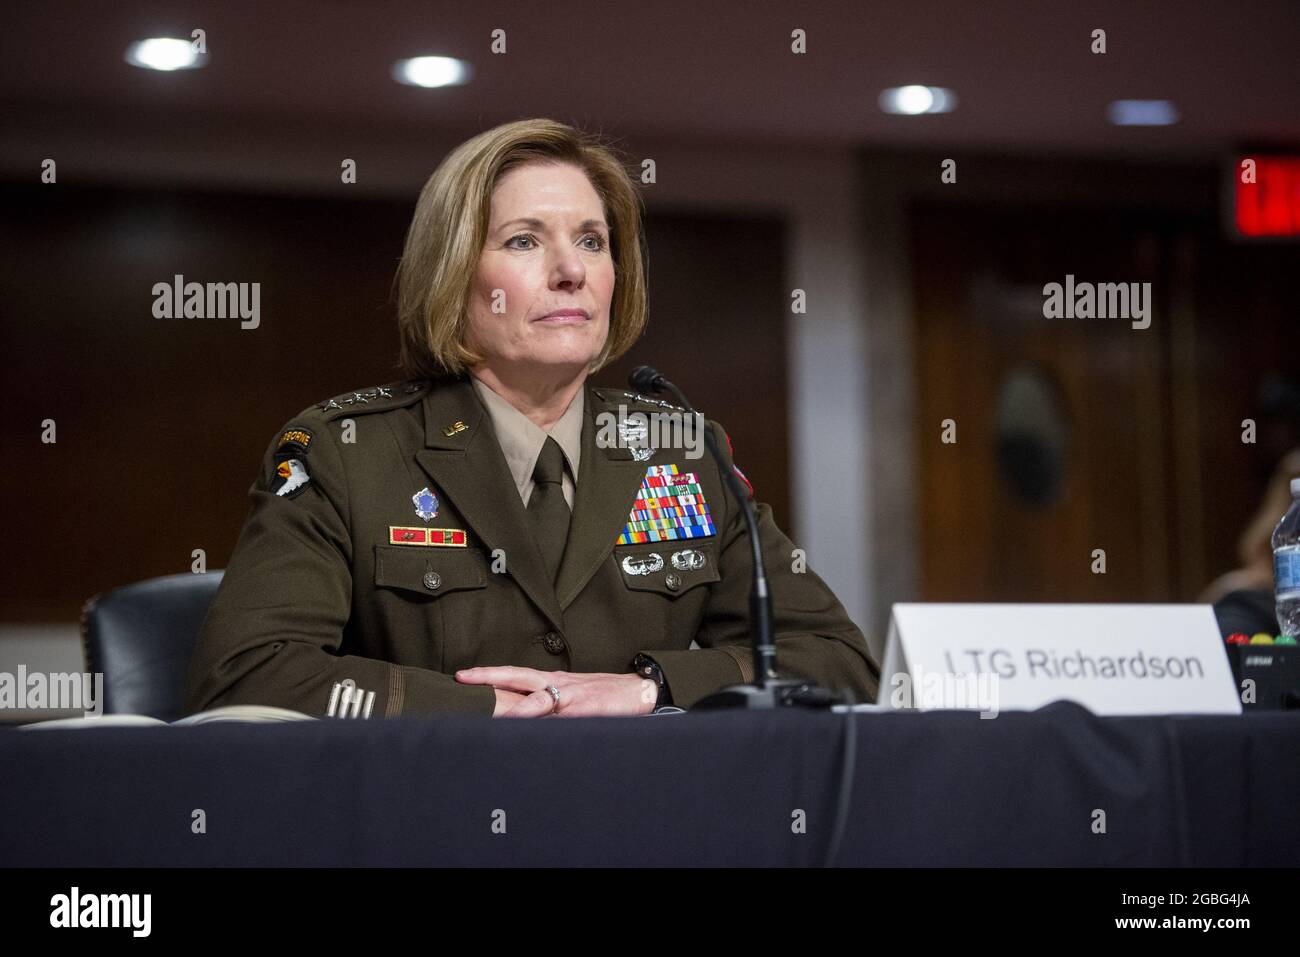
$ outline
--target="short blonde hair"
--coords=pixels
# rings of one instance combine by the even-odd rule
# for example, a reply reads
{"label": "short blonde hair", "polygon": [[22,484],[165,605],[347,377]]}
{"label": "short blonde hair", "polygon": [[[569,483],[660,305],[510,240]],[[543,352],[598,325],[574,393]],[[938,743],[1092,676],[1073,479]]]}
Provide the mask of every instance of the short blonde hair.
{"label": "short blonde hair", "polygon": [[642,333],[647,317],[646,263],[640,195],[620,158],[601,139],[550,119],[528,119],[497,126],[466,141],[450,153],[427,180],[417,202],[396,277],[402,368],[407,376],[420,379],[460,373],[483,359],[467,346],[469,298],[489,226],[493,188],[505,173],[527,163],[570,163],[582,169],[600,197],[608,226],[615,278],[608,336],[592,372],[624,354]]}

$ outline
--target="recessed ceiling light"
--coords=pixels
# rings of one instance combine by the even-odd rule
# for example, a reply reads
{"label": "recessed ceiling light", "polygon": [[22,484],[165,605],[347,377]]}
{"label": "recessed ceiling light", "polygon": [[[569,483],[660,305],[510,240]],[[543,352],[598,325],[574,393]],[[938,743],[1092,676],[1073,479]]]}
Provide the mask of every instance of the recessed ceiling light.
{"label": "recessed ceiling light", "polygon": [[1133,100],[1115,100],[1107,106],[1107,118],[1111,124],[1125,126],[1162,126],[1174,124],[1179,120],[1179,112],[1172,102],[1165,100]]}
{"label": "recessed ceiling light", "polygon": [[957,100],[954,92],[946,88],[917,85],[909,85],[883,90],[879,98],[880,108],[887,113],[899,115],[915,115],[945,113],[955,109]]}
{"label": "recessed ceiling light", "polygon": [[146,39],[134,42],[126,49],[125,56],[126,62],[141,68],[163,71],[171,71],[197,68],[206,64],[207,55],[196,50],[191,40],[176,38],[161,37]]}
{"label": "recessed ceiling light", "polygon": [[469,63],[455,58],[440,56],[421,56],[394,62],[392,70],[393,78],[401,83],[428,88],[459,85],[469,82],[472,70]]}

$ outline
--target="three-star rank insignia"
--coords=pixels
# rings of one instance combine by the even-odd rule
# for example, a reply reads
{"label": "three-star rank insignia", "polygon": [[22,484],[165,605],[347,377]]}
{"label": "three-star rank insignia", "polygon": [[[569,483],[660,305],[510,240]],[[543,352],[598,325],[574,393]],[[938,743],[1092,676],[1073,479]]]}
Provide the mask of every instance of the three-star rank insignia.
{"label": "three-star rank insignia", "polygon": [[322,411],[340,410],[347,406],[367,404],[371,402],[394,397],[391,388],[384,386],[379,386],[368,390],[350,393],[330,399],[318,404],[318,408]]}
{"label": "three-star rank insignia", "polygon": [[273,458],[273,470],[268,483],[268,491],[283,497],[292,498],[304,491],[310,483],[310,475],[307,463],[307,454],[314,435],[308,430],[299,428],[285,431],[278,440]]}

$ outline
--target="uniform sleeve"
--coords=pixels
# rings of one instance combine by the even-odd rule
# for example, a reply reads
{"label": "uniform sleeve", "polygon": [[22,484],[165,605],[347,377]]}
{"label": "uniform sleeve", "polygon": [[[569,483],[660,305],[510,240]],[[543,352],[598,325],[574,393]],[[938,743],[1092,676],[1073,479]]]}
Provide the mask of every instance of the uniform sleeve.
{"label": "uniform sleeve", "polygon": [[[339,654],[352,604],[352,546],[348,483],[332,423],[307,412],[279,432],[266,451],[259,476],[249,491],[251,507],[188,666],[187,706],[191,712],[233,704],[258,704],[287,708],[318,717],[326,716],[335,683],[350,682],[374,718],[424,712],[494,713],[495,693],[491,687],[458,684],[452,676],[375,659]],[[284,444],[290,436],[299,444]]]}
{"label": "uniform sleeve", "polygon": [[[747,480],[738,473],[755,509],[772,600],[778,677],[807,680],[860,701],[876,701],[881,673],[863,635],[826,584],[808,567],[789,538],[777,527],[769,505],[755,501]],[[723,522],[718,531],[720,542],[720,580],[714,583],[702,626],[696,638],[700,649],[676,650],[643,649],[645,653],[661,665],[674,706],[689,708],[700,699],[728,685],[754,681],[754,673],[749,632],[749,598],[752,576],[752,553],[742,512],[728,491]],[[728,468],[735,468],[726,434],[716,422],[709,421]]]}

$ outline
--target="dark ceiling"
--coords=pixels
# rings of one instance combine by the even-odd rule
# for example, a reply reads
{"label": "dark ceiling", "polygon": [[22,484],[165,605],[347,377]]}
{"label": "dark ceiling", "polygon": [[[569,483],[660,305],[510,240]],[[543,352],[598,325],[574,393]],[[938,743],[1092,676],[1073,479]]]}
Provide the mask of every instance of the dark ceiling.
{"label": "dark ceiling", "polygon": [[[197,3],[118,0],[110,4],[51,1],[5,4],[0,102],[10,120],[31,126],[106,125],[127,116],[163,127],[291,123],[299,127],[381,126],[390,133],[476,130],[526,115],[550,116],[622,135],[817,146],[938,147],[1209,157],[1240,144],[1300,144],[1300,0],[1162,3],[1109,0],[1093,3],[934,2],[849,3],[565,2],[526,3],[346,2],[339,0]],[[151,35],[187,36],[194,26],[206,30],[211,65],[201,70],[160,73],[128,67],[121,56],[129,41]],[[430,90],[399,86],[388,75],[393,59],[425,52],[470,60],[477,75],[468,86]],[[907,83],[951,86],[961,101],[952,115],[887,117],[876,106],[880,88]],[[1181,109],[1182,122],[1165,128],[1119,128],[1107,125],[1104,107],[1116,98],[1168,98]],[[807,31],[808,54],[788,52],[794,28]],[[1090,53],[1090,32],[1106,29],[1108,53]],[[506,30],[507,54],[489,53],[491,31]]]}

